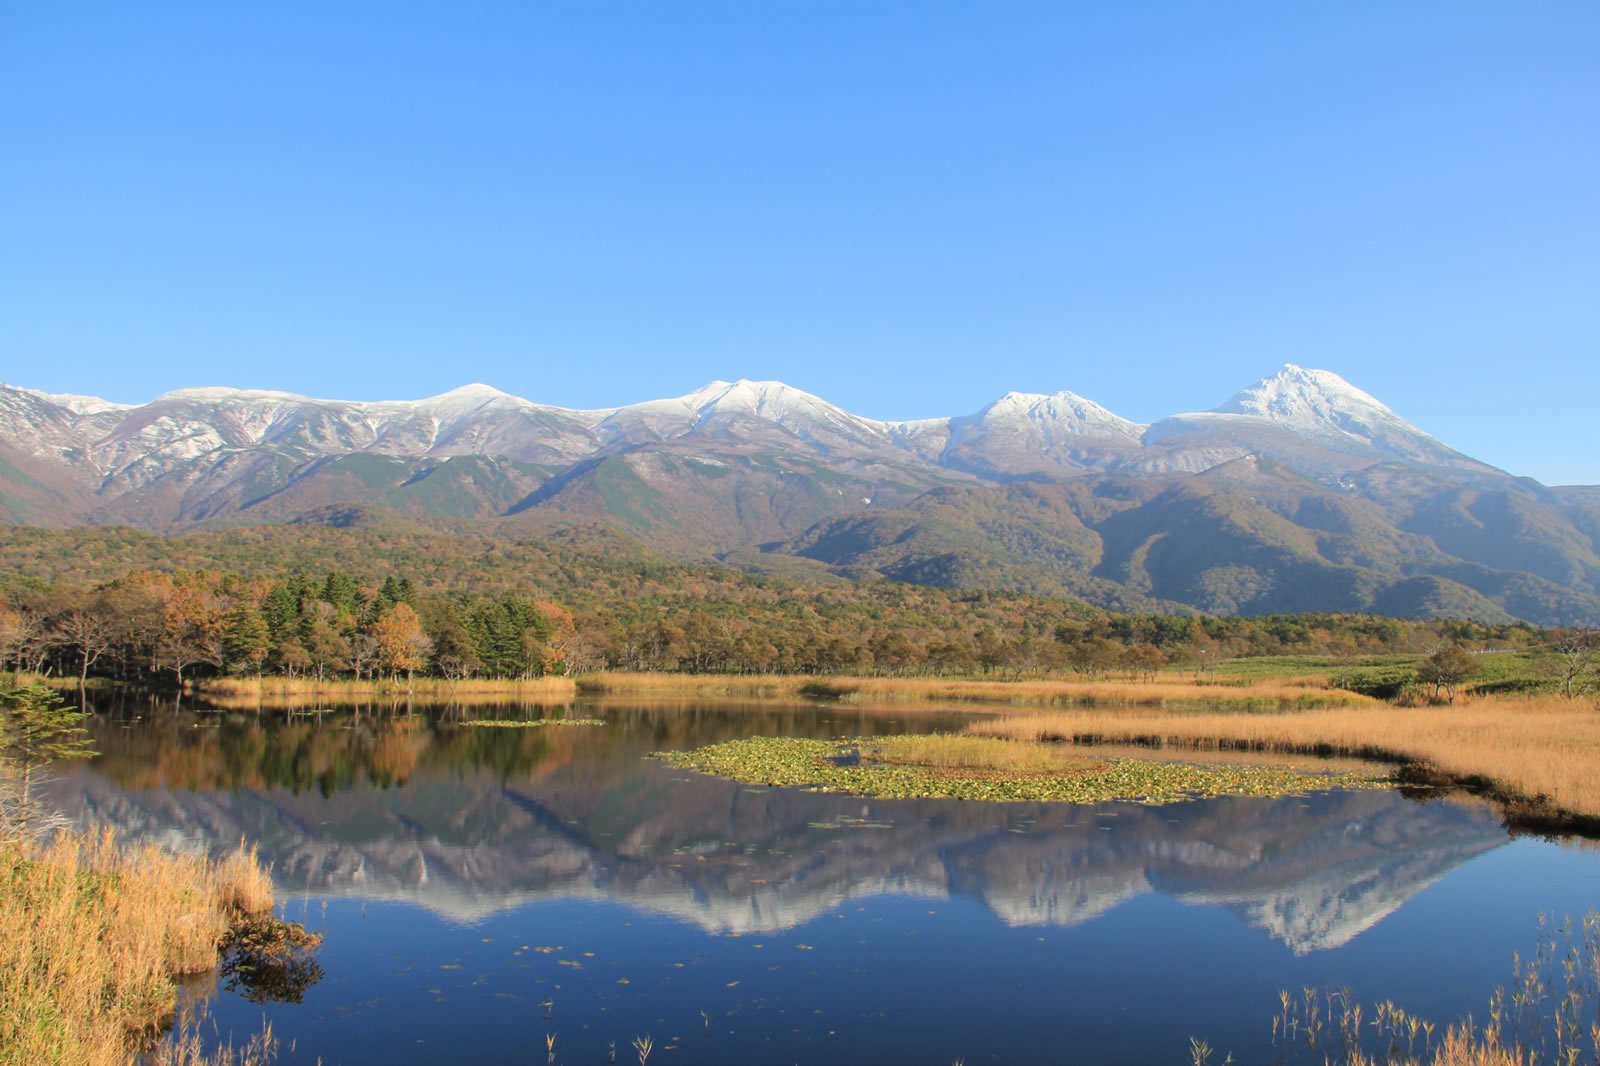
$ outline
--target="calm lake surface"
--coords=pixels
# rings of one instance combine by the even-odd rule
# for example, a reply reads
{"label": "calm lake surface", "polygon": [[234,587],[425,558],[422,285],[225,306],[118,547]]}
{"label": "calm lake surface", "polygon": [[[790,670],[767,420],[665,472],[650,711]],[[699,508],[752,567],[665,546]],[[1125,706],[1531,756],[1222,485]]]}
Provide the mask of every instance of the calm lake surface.
{"label": "calm lake surface", "polygon": [[[1367,1005],[1387,999],[1441,1023],[1484,1010],[1495,985],[1510,983],[1513,952],[1533,953],[1539,914],[1576,918],[1600,905],[1600,852],[1509,835],[1487,806],[1374,791],[1147,806],[885,801],[746,786],[670,768],[647,754],[753,734],[825,737],[957,729],[970,715],[719,704],[583,704],[552,708],[417,709],[411,717],[345,713],[287,719],[284,713],[176,711],[146,703],[111,709],[96,721],[97,760],[65,770],[52,798],[81,823],[185,848],[260,844],[290,918],[325,932],[321,979],[296,1003],[252,1003],[222,988],[206,988],[207,1031],[242,1039],[270,1018],[287,1063],[545,1063],[548,1033],[560,1064],[636,1062],[632,1039],[650,1033],[656,1064],[927,1063],[1188,1063],[1191,1035],[1240,1063],[1275,1062],[1271,1028],[1280,989],[1339,986]],[[604,718],[604,727],[473,729],[451,719],[547,715]]]}

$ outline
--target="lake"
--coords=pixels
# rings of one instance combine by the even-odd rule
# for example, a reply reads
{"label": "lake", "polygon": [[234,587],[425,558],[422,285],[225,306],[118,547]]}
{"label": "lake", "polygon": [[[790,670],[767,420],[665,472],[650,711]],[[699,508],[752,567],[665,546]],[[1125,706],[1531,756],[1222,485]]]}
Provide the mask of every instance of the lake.
{"label": "lake", "polygon": [[[1600,904],[1600,855],[1592,847],[1509,836],[1493,809],[1478,802],[1368,791],[1146,805],[984,804],[951,800],[883,801],[738,784],[667,766],[648,754],[754,734],[825,737],[959,729],[970,714],[768,705],[600,703],[551,708],[412,708],[413,714],[204,712],[136,702],[96,716],[97,759],[65,768],[50,797],[80,823],[181,848],[259,845],[289,918],[325,932],[321,978],[296,1002],[257,1002],[201,982],[208,1032],[241,1040],[270,1018],[287,1063],[547,1063],[581,1063],[638,1062],[633,1039],[650,1034],[649,1064],[931,1063],[1189,1063],[1191,1036],[1239,1063],[1284,1061],[1271,1031],[1281,989],[1338,988],[1368,1006],[1385,999],[1440,1023],[1484,1011],[1495,986],[1511,982],[1513,953],[1533,954],[1540,915],[1577,919]],[[604,719],[606,725],[523,729],[464,728],[458,719],[548,714]]]}

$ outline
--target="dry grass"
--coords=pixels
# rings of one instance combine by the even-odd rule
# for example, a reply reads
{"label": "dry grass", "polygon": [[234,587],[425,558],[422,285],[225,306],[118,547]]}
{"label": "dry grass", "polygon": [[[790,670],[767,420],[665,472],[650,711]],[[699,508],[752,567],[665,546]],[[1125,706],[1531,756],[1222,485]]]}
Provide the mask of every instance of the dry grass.
{"label": "dry grass", "polygon": [[253,1035],[243,1047],[235,1049],[230,1044],[208,1052],[199,1034],[198,1024],[186,1019],[173,1036],[163,1042],[148,1058],[148,1066],[266,1066],[276,1060],[277,1040],[273,1037],[271,1022],[264,1022],[262,1031]]}
{"label": "dry grass", "polygon": [[70,1064],[74,1066],[120,1066],[131,1061],[133,1045],[173,1014],[176,997],[173,976],[206,971],[217,965],[219,947],[235,919],[271,912],[271,882],[252,852],[240,852],[215,862],[203,856],[174,855],[152,845],[122,849],[109,833],[92,837],[65,835],[44,847],[11,840],[0,847],[0,1064]]}
{"label": "dry grass", "polygon": [[1136,743],[1195,748],[1242,747],[1258,750],[1358,755],[1424,763],[1456,779],[1487,778],[1509,794],[1544,798],[1564,811],[1600,818],[1600,715],[1591,704],[1552,697],[1523,698],[1480,697],[1460,700],[1452,707],[1398,708],[1382,705],[1255,714],[1080,711],[1013,715],[969,725],[968,733],[1024,740]]}
{"label": "dry grass", "polygon": [[1003,739],[966,735],[933,734],[894,736],[875,738],[869,744],[872,759],[879,762],[955,770],[999,771],[1013,773],[1074,773],[1105,766],[1103,760],[1090,758],[1056,747],[1019,743]]}
{"label": "dry grass", "polygon": [[681,695],[714,698],[828,698],[848,705],[945,706],[956,704],[1032,706],[1167,706],[1209,704],[1256,708],[1328,706],[1375,706],[1377,701],[1353,692],[1326,688],[1326,678],[1311,677],[1240,683],[1210,684],[1171,675],[1147,682],[1054,680],[1000,681],[955,679],[863,678],[758,675],[742,676],[607,672],[580,677],[577,684],[584,693],[612,695]]}
{"label": "dry grass", "polygon": [[197,683],[192,690],[213,705],[229,710],[288,709],[321,704],[401,704],[412,701],[470,706],[513,703],[528,704],[575,699],[578,685],[569,677],[548,677],[534,680],[466,680],[455,682],[437,679],[418,679],[408,686],[405,682],[336,680],[319,683],[313,680],[276,678],[250,679],[214,679]]}
{"label": "dry grass", "polygon": [[[1275,1064],[1294,1066],[1302,1062],[1334,1066],[1537,1066],[1593,1066],[1600,1058],[1600,982],[1600,913],[1591,912],[1575,924],[1570,916],[1558,925],[1539,917],[1540,939],[1531,955],[1513,955],[1513,984],[1499,987],[1489,998],[1487,1019],[1480,1027],[1470,1016],[1442,1028],[1390,1001],[1375,1003],[1369,1012],[1344,989],[1303,989],[1299,997],[1285,989],[1279,993],[1280,1010],[1272,1025]],[[1191,1038],[1193,1049],[1210,1051],[1200,1040]],[[1194,1063],[1207,1061],[1204,1055],[1196,1053]]]}
{"label": "dry grass", "polygon": [[798,676],[758,675],[721,675],[607,671],[583,675],[576,679],[577,690],[586,695],[633,696],[655,696],[746,699],[799,698],[802,685],[818,679]]}

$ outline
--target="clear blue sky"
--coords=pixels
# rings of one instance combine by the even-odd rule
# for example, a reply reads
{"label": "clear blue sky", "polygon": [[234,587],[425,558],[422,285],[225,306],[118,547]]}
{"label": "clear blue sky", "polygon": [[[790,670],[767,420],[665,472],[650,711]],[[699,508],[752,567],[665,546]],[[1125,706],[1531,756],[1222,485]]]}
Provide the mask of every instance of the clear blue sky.
{"label": "clear blue sky", "polygon": [[578,0],[535,3],[85,3],[14,0],[0,14],[0,381],[139,403],[171,388],[218,383],[354,399],[418,398],[478,380],[543,403],[592,408],[687,392],[714,378],[782,379],[868,417],[901,418],[968,413],[1007,391],[1076,390],[1137,421],[1213,405],[1287,361],[1336,371],[1456,448],[1548,483],[1600,482],[1600,65],[1600,6],[1589,0],[1167,3]]}

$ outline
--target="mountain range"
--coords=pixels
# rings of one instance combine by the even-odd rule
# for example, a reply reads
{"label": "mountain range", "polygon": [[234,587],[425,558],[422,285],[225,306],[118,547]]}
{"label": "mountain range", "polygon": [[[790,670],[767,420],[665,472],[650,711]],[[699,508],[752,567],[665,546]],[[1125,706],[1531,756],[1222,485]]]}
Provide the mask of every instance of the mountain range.
{"label": "mountain range", "polygon": [[1229,614],[1316,610],[1584,624],[1600,621],[1600,488],[1544,486],[1487,465],[1436,440],[1334,373],[1288,365],[1215,408],[1136,424],[1077,394],[1008,394],[970,415],[896,422],[863,418],[781,382],[717,382],[681,397],[586,412],[539,404],[476,384],[421,401],[353,402],[226,388],[179,389],[140,406],[0,385],[0,522],[31,525],[124,524],[164,534],[250,523],[373,524],[402,518],[521,540],[576,522],[603,522],[675,556],[801,576],[1008,588],[1072,596],[1115,609]]}

